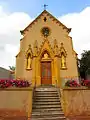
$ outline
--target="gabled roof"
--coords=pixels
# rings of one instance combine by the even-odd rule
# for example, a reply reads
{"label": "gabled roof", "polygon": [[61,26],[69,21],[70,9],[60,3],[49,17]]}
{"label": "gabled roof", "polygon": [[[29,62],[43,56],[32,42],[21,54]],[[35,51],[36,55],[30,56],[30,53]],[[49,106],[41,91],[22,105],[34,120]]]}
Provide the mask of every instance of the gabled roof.
{"label": "gabled roof", "polygon": [[46,15],[50,16],[50,18],[54,19],[52,20],[56,22],[57,25],[58,23],[58,25],[63,27],[64,30],[65,28],[68,33],[71,31],[71,28],[68,28],[64,25],[56,18],[47,11],[45,9],[37,18],[28,25],[25,29],[20,31],[22,35],[23,34],[24,34],[25,31],[28,31],[28,28],[32,26],[35,22],[37,22],[38,19],[42,16],[44,15],[42,14],[48,14]]}

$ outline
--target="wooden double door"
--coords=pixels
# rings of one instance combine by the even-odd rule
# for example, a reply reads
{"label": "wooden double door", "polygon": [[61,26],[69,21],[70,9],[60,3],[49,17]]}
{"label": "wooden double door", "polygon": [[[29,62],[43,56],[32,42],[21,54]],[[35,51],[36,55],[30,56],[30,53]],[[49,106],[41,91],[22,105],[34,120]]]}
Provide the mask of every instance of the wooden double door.
{"label": "wooden double door", "polygon": [[47,62],[41,62],[41,84],[46,84],[49,85],[47,84],[52,84],[52,80],[51,67],[51,62],[49,61]]}

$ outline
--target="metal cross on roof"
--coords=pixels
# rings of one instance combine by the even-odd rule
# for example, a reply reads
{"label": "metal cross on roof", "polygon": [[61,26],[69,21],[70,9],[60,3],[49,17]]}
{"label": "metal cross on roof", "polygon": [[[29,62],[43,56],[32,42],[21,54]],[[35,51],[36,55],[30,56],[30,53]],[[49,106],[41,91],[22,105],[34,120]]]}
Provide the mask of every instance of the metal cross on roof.
{"label": "metal cross on roof", "polygon": [[46,7],[49,5],[44,4],[44,10],[46,10]]}

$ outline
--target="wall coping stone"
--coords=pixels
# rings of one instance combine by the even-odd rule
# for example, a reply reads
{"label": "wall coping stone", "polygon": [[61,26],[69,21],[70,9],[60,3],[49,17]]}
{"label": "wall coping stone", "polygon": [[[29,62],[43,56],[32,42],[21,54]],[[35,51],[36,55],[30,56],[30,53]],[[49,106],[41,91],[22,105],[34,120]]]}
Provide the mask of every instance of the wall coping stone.
{"label": "wall coping stone", "polygon": [[33,89],[33,87],[26,87],[20,88],[14,87],[10,87],[8,88],[0,88],[0,91],[32,91]]}
{"label": "wall coping stone", "polygon": [[60,89],[67,90],[90,90],[90,88],[82,86],[83,87],[64,87]]}

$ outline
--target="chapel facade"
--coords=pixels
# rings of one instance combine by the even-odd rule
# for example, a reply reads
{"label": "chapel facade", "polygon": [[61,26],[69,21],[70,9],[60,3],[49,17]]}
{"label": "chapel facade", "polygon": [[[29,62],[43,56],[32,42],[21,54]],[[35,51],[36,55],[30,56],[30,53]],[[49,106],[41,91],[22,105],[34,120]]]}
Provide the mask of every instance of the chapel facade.
{"label": "chapel facade", "polygon": [[20,31],[23,36],[23,37],[20,41],[20,50],[16,57],[16,71],[15,73],[16,79],[24,79],[30,81],[31,81],[33,86],[35,85],[38,86],[43,84],[47,85],[48,84],[56,85],[60,87],[64,84],[66,80],[71,79],[79,80],[78,79],[77,60],[77,53],[74,51],[73,46],[72,39],[69,35],[69,34],[71,30],[72,29],[68,28],[64,25],[47,11],[45,9],[34,21],[27,26],[24,30]]}

